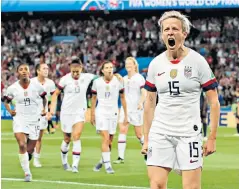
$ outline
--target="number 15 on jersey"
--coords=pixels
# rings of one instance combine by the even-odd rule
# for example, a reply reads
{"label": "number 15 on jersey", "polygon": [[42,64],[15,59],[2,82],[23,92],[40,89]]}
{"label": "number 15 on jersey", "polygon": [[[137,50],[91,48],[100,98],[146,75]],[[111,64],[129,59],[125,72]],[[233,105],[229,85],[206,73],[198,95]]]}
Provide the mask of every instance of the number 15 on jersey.
{"label": "number 15 on jersey", "polygon": [[170,95],[179,95],[180,93],[179,85],[179,81],[170,81],[169,83],[168,81],[169,87],[169,89]]}

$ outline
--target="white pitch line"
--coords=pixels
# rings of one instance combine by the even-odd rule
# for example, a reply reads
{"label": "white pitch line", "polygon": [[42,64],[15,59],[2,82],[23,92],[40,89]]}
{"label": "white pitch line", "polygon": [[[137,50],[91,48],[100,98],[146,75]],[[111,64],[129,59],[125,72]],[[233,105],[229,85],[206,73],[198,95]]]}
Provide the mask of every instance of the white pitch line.
{"label": "white pitch line", "polygon": [[[117,188],[134,189],[150,189],[146,187],[130,186],[126,186],[114,185],[98,184],[83,183],[77,182],[58,181],[42,180],[33,180],[32,182],[46,183],[61,184],[76,185],[87,186],[91,186],[113,188]],[[2,181],[18,181],[22,182],[24,181],[23,179],[11,178],[1,178]]]}

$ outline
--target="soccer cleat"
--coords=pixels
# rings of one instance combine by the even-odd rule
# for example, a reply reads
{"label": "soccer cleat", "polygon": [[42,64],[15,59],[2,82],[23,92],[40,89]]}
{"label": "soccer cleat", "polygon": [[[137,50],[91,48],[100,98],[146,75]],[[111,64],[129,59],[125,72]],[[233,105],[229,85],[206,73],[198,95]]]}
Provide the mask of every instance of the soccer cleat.
{"label": "soccer cleat", "polygon": [[110,167],[106,169],[107,174],[114,174],[115,173],[113,169],[111,168],[113,167]]}
{"label": "soccer cleat", "polygon": [[30,174],[25,174],[25,178],[24,181],[27,182],[31,182],[32,180],[32,175]]}
{"label": "soccer cleat", "polygon": [[118,158],[118,159],[112,162],[115,164],[124,164],[124,159],[123,159],[119,157]]}
{"label": "soccer cleat", "polygon": [[41,163],[40,163],[39,159],[34,158],[33,166],[38,168],[42,167]]}
{"label": "soccer cleat", "polygon": [[78,173],[79,172],[77,168],[78,167],[73,166],[72,169],[73,174],[74,173]]}
{"label": "soccer cleat", "polygon": [[63,163],[63,167],[65,171],[72,171],[72,169],[68,163],[64,164]]}
{"label": "soccer cleat", "polygon": [[98,172],[99,172],[103,165],[102,163],[98,163],[94,168],[93,171]]}
{"label": "soccer cleat", "polygon": [[232,136],[238,136],[239,138],[239,133],[237,133]]}

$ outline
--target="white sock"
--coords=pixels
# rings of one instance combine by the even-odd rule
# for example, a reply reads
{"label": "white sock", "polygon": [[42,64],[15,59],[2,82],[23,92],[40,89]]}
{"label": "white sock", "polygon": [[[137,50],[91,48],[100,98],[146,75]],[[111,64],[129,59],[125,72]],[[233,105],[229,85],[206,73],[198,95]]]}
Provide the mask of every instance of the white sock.
{"label": "white sock", "polygon": [[140,144],[143,145],[144,143],[144,136],[142,136],[139,140]]}
{"label": "white sock", "polygon": [[26,152],[23,154],[19,154],[19,158],[21,166],[25,174],[31,174],[29,164],[29,160],[28,153]]}
{"label": "white sock", "polygon": [[36,152],[34,152],[34,159],[40,159],[40,154],[39,154]]}
{"label": "white sock", "polygon": [[126,146],[126,135],[124,134],[119,134],[118,139],[118,156],[122,159],[124,159],[125,152]]}
{"label": "white sock", "polygon": [[109,169],[107,168],[111,167],[110,156],[110,152],[102,152],[102,156],[104,165],[105,165],[105,169]]}
{"label": "white sock", "polygon": [[73,161],[72,167],[76,167],[78,168],[79,163],[80,159],[81,147],[81,141],[79,140],[75,141],[73,141],[73,149],[72,153]]}
{"label": "white sock", "polygon": [[99,162],[99,163],[103,164],[103,159],[102,156]]}
{"label": "white sock", "polygon": [[68,153],[70,145],[68,144],[63,140],[61,146],[61,155],[62,163],[63,165],[68,163]]}

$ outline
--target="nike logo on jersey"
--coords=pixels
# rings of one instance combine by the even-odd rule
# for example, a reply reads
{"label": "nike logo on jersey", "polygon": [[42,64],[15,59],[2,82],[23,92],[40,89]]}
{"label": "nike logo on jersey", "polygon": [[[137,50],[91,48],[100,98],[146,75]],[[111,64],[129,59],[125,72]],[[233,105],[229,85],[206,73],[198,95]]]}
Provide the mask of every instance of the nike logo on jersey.
{"label": "nike logo on jersey", "polygon": [[166,72],[161,72],[163,73],[158,73],[158,76],[160,76],[164,74]]}
{"label": "nike logo on jersey", "polygon": [[195,161],[191,160],[190,159],[190,163],[194,163],[199,161],[197,160],[193,160]]}

